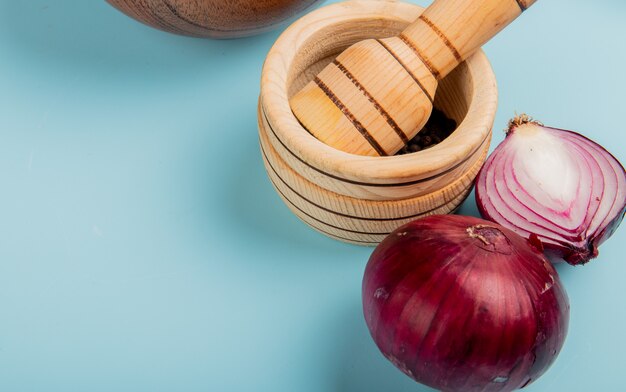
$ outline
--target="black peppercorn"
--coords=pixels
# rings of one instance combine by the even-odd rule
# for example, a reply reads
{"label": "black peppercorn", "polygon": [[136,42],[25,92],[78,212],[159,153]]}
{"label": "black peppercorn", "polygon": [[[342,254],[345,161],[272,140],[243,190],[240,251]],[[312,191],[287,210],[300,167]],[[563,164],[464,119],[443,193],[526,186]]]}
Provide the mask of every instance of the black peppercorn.
{"label": "black peppercorn", "polygon": [[396,155],[400,155],[417,152],[434,146],[441,142],[451,134],[455,130],[457,125],[455,121],[447,117],[441,110],[434,108],[429,119],[423,128],[414,138],[410,140],[408,144],[401,149]]}

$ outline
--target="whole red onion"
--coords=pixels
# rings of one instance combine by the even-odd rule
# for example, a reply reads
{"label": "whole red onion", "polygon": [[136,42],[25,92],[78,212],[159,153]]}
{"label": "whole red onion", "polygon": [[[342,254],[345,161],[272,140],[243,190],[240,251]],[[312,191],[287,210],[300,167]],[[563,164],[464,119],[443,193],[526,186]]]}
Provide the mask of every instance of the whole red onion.
{"label": "whole red onion", "polygon": [[428,217],[404,225],[392,233],[375,249],[366,267],[362,290],[364,315],[372,337],[381,351],[395,366],[417,381],[444,391],[508,391],[525,386],[543,374],[553,362],[560,351],[566,336],[569,318],[569,302],[556,272],[546,258],[525,239],[504,227],[478,218],[445,215]]}
{"label": "whole red onion", "polygon": [[626,172],[617,159],[596,143],[577,133],[544,126],[524,114],[510,121],[506,138],[489,157],[476,179],[476,200],[481,215],[510,229],[526,238],[535,237],[541,241],[548,255],[556,261],[563,259],[572,265],[583,264],[597,256],[599,245],[611,236],[623,219],[626,208]]}

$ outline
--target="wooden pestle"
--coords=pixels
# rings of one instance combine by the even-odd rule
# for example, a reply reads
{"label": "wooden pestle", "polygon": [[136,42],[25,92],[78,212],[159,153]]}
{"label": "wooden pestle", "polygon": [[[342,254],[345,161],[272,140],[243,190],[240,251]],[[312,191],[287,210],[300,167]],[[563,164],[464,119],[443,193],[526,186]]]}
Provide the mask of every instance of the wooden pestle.
{"label": "wooden pestle", "polygon": [[342,53],[290,100],[291,109],[302,125],[321,141],[340,150],[359,155],[382,156],[393,155],[418,133],[429,118],[438,82],[475,51],[532,5],[537,0],[435,0],[416,21],[404,30],[399,36],[380,40],[371,39],[356,43]]}

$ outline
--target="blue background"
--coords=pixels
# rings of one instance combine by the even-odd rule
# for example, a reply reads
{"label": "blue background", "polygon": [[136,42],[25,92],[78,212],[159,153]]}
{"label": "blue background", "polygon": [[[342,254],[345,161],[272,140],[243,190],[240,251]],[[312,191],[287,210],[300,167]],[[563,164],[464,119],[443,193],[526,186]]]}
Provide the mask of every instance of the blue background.
{"label": "blue background", "polygon": [[[381,356],[371,340],[361,314],[360,289],[362,273],[372,249],[338,243],[309,229],[289,212],[273,190],[264,173],[256,133],[256,105],[262,61],[279,32],[235,41],[212,41],[175,36],[145,27],[126,17],[102,1],[39,0],[23,1],[0,0],[0,391],[428,391],[404,376]],[[608,147],[618,159],[626,159],[624,136],[626,4],[623,0],[582,1],[554,0],[539,2],[485,48],[499,81],[500,100],[493,146],[503,138],[502,128],[515,112],[527,112],[549,125],[577,130]],[[623,391],[626,344],[626,265],[622,246],[626,243],[626,228],[621,228],[601,249],[600,257],[585,267],[559,266],[572,308],[568,340],[554,367],[526,390]],[[476,214],[473,196],[464,204],[461,213]]]}

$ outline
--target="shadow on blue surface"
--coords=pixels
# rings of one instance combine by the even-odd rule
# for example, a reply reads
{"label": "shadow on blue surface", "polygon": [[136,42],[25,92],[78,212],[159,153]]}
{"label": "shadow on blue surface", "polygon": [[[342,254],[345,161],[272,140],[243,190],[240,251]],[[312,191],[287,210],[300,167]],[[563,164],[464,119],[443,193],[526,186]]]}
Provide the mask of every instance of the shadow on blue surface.
{"label": "shadow on blue surface", "polygon": [[[259,69],[265,52],[278,31],[259,36],[234,40],[215,40],[184,37],[162,32],[143,25],[124,15],[103,1],[47,0],[0,2],[0,33],[12,47],[11,53],[30,63],[46,64],[38,69],[52,73],[86,74],[88,79],[107,78],[112,87],[105,109],[117,106],[116,100],[127,99],[129,87],[153,91],[161,95],[171,94],[177,117],[186,117],[186,103],[173,100],[183,95],[190,100],[199,99],[197,85],[222,92],[222,100],[237,100],[233,105],[255,100],[257,96],[237,98],[240,89],[225,90],[233,83],[249,84],[251,79],[257,84],[258,78],[249,71]],[[191,180],[194,184],[191,210],[199,211],[198,225],[209,225],[217,219],[222,220],[225,229],[242,238],[255,237],[255,245],[280,241],[290,246],[313,247],[322,239],[298,221],[282,204],[271,186],[263,168],[256,135],[256,109],[251,106],[234,118],[232,110],[217,112],[206,107],[206,128],[192,132],[187,128],[159,134],[149,126],[129,126],[129,114],[121,115],[119,110],[111,111],[111,116],[125,118],[124,132],[149,134],[162,139],[178,133],[183,137],[202,137],[193,142],[189,151],[181,159],[181,170],[194,172],[192,165],[204,166]],[[225,147],[233,144],[233,161],[216,167],[216,156],[226,157]],[[208,207],[214,198],[222,207],[217,217],[214,210]],[[185,93],[171,92],[176,82],[188,88]],[[204,78],[207,69],[213,71],[211,85]],[[260,52],[253,63],[249,59],[251,51]],[[192,156],[203,157],[198,161],[188,161]],[[216,72],[222,69],[228,74],[227,78]],[[224,129],[237,130],[236,134],[221,131]],[[207,106],[212,98],[207,93]],[[94,85],[101,89],[102,83]]]}
{"label": "shadow on blue surface", "polygon": [[6,41],[15,44],[14,52],[22,54],[32,61],[44,61],[52,73],[57,68],[76,67],[85,68],[94,73],[110,71],[112,67],[140,71],[147,65],[157,68],[171,78],[178,73],[184,74],[192,67],[200,67],[208,61],[223,61],[225,68],[232,64],[233,56],[241,55],[258,45],[263,36],[234,40],[223,41],[182,37],[162,32],[143,25],[124,15],[103,1],[47,0],[9,1],[0,3],[0,32]]}
{"label": "shadow on blue surface", "polygon": [[[242,124],[236,128],[247,129],[250,137],[242,138],[232,149],[237,152],[233,162],[226,162],[218,169],[223,172],[219,187],[208,185],[205,192],[214,194],[217,203],[222,206],[221,213],[225,231],[231,231],[230,235],[242,238],[254,238],[254,243],[249,246],[297,250],[302,253],[311,250],[332,252],[333,247],[321,246],[320,241],[333,242],[318,234],[296,218],[294,214],[286,207],[273,188],[264,168],[258,143],[258,138],[251,135],[256,130],[256,117],[247,114],[236,120]],[[228,145],[228,138],[221,139],[218,135],[217,140],[218,145]],[[343,246],[337,242],[335,246]]]}
{"label": "shadow on blue surface", "polygon": [[424,385],[417,383],[405,375],[384,358],[372,340],[363,317],[361,304],[358,300],[345,312],[341,314],[340,327],[335,329],[343,333],[338,344],[337,363],[333,363],[335,372],[334,392],[378,392],[383,391],[430,392],[434,390]]}

